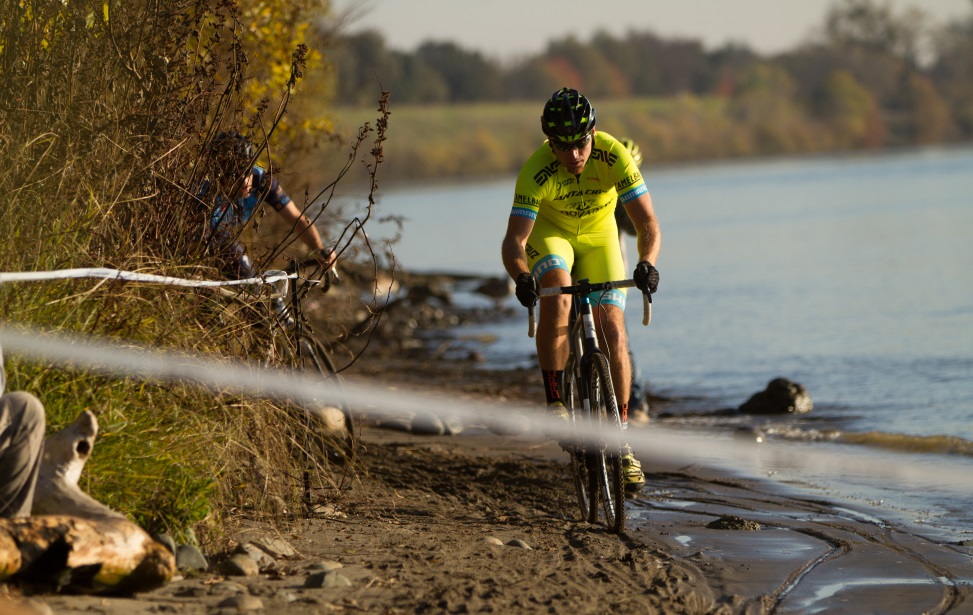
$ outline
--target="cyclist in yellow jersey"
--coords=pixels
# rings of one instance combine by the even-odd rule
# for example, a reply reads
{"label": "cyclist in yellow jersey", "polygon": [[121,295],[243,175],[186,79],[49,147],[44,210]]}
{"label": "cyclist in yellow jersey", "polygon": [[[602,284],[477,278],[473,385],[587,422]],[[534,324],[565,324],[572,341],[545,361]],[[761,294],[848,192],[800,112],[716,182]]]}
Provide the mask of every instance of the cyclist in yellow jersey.
{"label": "cyclist in yellow jersey", "polygon": [[[648,189],[629,151],[616,138],[595,129],[596,114],[588,99],[574,89],[561,88],[545,104],[541,119],[542,130],[548,139],[525,163],[516,182],[514,201],[501,251],[506,272],[515,280],[517,297],[526,307],[536,302],[539,288],[569,285],[573,279],[587,278],[594,283],[626,278],[614,212],[616,201],[624,207],[637,231],[639,260],[632,277],[641,291],[655,292],[659,278],[655,265],[660,250],[661,235]],[[560,296],[541,299],[536,344],[549,409],[556,416],[567,419],[561,396],[568,351],[567,330],[571,297]],[[616,398],[626,427],[631,381],[631,367],[624,321],[625,291],[616,290],[606,297],[599,294],[591,299],[606,307],[597,321],[601,342],[609,358]],[[623,458],[627,490],[638,490],[645,484],[639,463],[629,449]]]}

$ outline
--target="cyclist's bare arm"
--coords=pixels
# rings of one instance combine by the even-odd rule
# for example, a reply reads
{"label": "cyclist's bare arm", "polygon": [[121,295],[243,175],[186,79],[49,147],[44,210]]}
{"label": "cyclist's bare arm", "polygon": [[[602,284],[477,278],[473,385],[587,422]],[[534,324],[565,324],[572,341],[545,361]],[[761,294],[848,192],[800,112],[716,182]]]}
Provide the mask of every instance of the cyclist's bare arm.
{"label": "cyclist's bare arm", "polygon": [[[283,220],[293,227],[299,238],[311,251],[323,252],[323,241],[317,229],[309,218],[303,214],[294,201],[290,201],[278,211]],[[327,264],[330,264],[335,256],[329,254]]]}
{"label": "cyclist's bare arm", "polygon": [[632,220],[638,234],[638,245],[639,261],[646,261],[655,265],[657,261],[661,247],[661,233],[658,221],[655,215],[650,194],[646,192],[635,199],[624,204],[625,209]]}
{"label": "cyclist's bare arm", "polygon": [[522,216],[510,216],[506,233],[501,248],[503,264],[511,278],[516,279],[522,272],[529,272],[526,255],[526,243],[534,224],[533,219]]}

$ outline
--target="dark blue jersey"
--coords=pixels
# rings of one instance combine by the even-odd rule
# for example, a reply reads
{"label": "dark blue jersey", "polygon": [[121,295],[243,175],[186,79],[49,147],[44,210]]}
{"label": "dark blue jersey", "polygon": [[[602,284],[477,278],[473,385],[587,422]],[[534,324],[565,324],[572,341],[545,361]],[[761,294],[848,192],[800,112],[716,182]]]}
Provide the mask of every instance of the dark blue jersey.
{"label": "dark blue jersey", "polygon": [[[253,180],[250,193],[231,202],[223,198],[218,199],[214,207],[210,221],[211,231],[215,234],[219,231],[226,233],[246,223],[260,205],[265,202],[271,206],[276,211],[282,210],[287,204],[291,202],[291,198],[283,191],[277,180],[272,178],[264,169],[255,165],[252,170]],[[207,182],[201,191],[201,196],[205,197],[205,193],[209,187]]]}

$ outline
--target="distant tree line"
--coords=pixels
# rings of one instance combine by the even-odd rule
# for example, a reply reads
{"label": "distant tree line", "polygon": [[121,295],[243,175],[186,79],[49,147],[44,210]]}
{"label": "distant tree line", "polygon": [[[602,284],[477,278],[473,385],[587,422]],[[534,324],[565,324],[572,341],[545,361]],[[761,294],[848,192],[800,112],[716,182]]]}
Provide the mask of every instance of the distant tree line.
{"label": "distant tree line", "polygon": [[[380,89],[391,91],[394,104],[437,104],[544,99],[561,85],[572,85],[596,100],[636,97],[714,97],[732,101],[736,119],[764,124],[762,139],[778,144],[770,150],[821,149],[817,132],[826,127],[831,147],[854,148],[973,139],[973,0],[969,17],[935,28],[921,8],[911,8],[898,12],[874,0],[840,0],[826,13],[819,37],[791,51],[768,58],[738,44],[707,51],[699,41],[663,38],[651,32],[630,32],[622,38],[601,32],[586,42],[569,37],[550,42],[544,52],[507,66],[449,42],[425,42],[412,54],[389,49],[380,33],[369,31],[335,37],[327,56],[335,71],[334,104],[350,106],[373,105]],[[814,147],[804,147],[802,141],[815,142]]]}

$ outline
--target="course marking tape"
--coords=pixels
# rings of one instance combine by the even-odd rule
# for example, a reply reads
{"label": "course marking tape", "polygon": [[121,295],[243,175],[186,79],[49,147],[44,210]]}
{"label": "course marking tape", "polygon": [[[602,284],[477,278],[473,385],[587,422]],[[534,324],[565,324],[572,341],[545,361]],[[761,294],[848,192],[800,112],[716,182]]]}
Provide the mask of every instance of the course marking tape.
{"label": "course marking tape", "polygon": [[296,273],[288,274],[284,272],[278,271],[261,276],[238,280],[216,281],[192,280],[169,276],[141,273],[105,268],[76,268],[62,270],[27,272],[0,272],[0,283],[27,281],[42,281],[60,279],[83,278],[97,278],[156,283],[187,287],[214,287],[259,284],[268,284],[284,280],[298,278]]}

